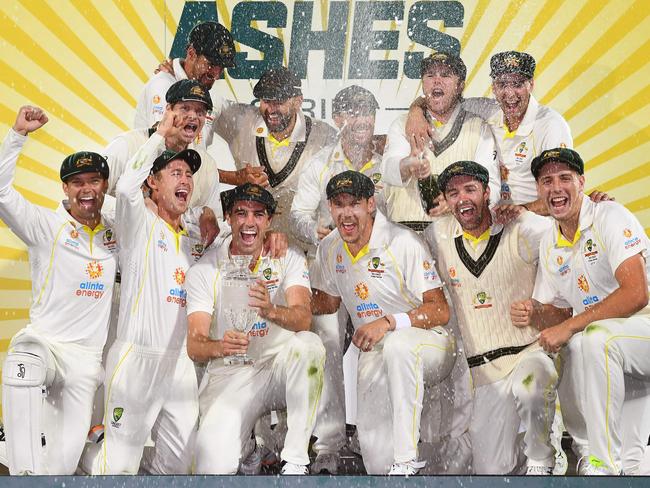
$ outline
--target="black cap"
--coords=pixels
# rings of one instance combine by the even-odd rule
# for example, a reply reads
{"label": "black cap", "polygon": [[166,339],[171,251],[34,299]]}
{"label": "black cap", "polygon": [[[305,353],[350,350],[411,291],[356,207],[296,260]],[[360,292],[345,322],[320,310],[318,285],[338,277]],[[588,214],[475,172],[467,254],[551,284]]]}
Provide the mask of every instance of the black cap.
{"label": "black cap", "polygon": [[275,213],[276,207],[276,203],[271,193],[261,186],[253,183],[246,183],[229,190],[221,192],[220,197],[224,213],[229,213],[234,205],[236,201],[253,201],[261,203],[265,206],[269,215],[271,216]]}
{"label": "black cap", "polygon": [[341,90],[337,93],[332,102],[332,112],[335,114],[339,113],[366,114],[374,114],[379,107],[378,103],[372,92],[358,85],[352,85]]}
{"label": "black cap", "polygon": [[157,172],[164,168],[169,163],[175,160],[183,160],[188,164],[193,174],[197,172],[201,165],[201,158],[198,152],[192,149],[186,149],[179,152],[175,152],[170,150],[165,150],[154,162],[151,171],[152,174]]}
{"label": "black cap", "polygon": [[457,55],[445,52],[436,52],[423,59],[421,62],[421,78],[433,66],[436,64],[442,64],[448,66],[463,82],[466,78],[467,69],[461,58]]}
{"label": "black cap", "polygon": [[326,194],[328,200],[341,193],[346,193],[358,198],[369,198],[375,195],[375,187],[373,181],[368,177],[362,173],[355,171],[349,170],[334,176],[330,179],[326,187]]}
{"label": "black cap", "polygon": [[561,162],[566,164],[580,175],[584,175],[584,162],[578,153],[572,149],[560,147],[558,148],[546,150],[536,157],[535,157],[531,163],[531,170],[536,180],[537,179],[542,168],[546,164],[552,162]]}
{"label": "black cap", "polygon": [[284,67],[268,69],[258,81],[253,90],[253,94],[257,99],[274,100],[285,100],[289,98],[302,95],[300,78],[290,70]]}
{"label": "black cap", "polygon": [[485,167],[473,161],[464,160],[455,162],[448,166],[439,176],[437,182],[440,190],[444,193],[449,182],[454,176],[465,175],[470,176],[478,180],[485,186],[487,186],[489,181],[489,172]]}
{"label": "black cap", "polygon": [[97,172],[101,174],[103,178],[108,179],[109,175],[109,167],[106,159],[102,156],[94,152],[81,151],[72,154],[66,157],[61,164],[60,173],[60,177],[62,181],[66,181],[70,177],[77,174]]}
{"label": "black cap", "polygon": [[207,111],[212,110],[213,106],[209,91],[196,80],[185,79],[176,82],[170,86],[166,93],[166,99],[167,103],[172,104],[182,101],[196,101],[204,103]]}
{"label": "black cap", "polygon": [[533,78],[536,65],[535,59],[529,54],[524,52],[510,51],[498,53],[492,56],[490,62],[491,71],[490,75],[493,79],[504,74],[517,73],[522,75],[529,79]]}
{"label": "black cap", "polygon": [[235,47],[232,35],[224,26],[216,22],[209,21],[196,25],[189,34],[189,42],[194,48],[197,54],[205,56],[211,63],[227,68],[231,68],[235,66]]}

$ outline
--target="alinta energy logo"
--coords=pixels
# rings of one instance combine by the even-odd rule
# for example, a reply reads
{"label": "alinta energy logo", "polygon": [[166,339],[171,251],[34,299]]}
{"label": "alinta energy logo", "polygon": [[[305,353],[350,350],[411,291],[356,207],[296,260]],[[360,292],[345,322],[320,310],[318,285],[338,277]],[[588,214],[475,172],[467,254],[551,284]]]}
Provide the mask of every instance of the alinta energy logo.
{"label": "alinta energy logo", "polygon": [[81,282],[75,292],[76,297],[86,297],[97,300],[101,298],[105,291],[105,284],[97,280],[103,275],[103,265],[97,261],[90,261],[86,266],[85,272],[92,281]]}
{"label": "alinta energy logo", "polygon": [[180,287],[184,286],[185,278],[185,272],[182,268],[178,267],[173,274],[173,278],[178,287],[173,287],[169,290],[169,294],[166,298],[166,302],[176,304],[182,307],[186,306],[187,293],[185,289]]}
{"label": "alinta energy logo", "polygon": [[356,309],[358,318],[372,317],[376,317],[378,318],[384,315],[383,310],[379,306],[379,305],[371,301],[368,302],[364,301],[370,297],[369,289],[367,284],[363,282],[358,282],[354,290],[355,295],[363,301],[363,302],[356,306]]}

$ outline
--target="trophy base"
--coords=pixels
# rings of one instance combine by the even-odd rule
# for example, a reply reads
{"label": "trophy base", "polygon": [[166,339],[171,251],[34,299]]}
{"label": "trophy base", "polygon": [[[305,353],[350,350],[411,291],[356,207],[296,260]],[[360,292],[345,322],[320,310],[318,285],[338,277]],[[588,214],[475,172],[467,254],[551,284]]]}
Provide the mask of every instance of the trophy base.
{"label": "trophy base", "polygon": [[253,359],[244,354],[240,355],[225,356],[223,359],[224,365],[250,365],[254,364]]}

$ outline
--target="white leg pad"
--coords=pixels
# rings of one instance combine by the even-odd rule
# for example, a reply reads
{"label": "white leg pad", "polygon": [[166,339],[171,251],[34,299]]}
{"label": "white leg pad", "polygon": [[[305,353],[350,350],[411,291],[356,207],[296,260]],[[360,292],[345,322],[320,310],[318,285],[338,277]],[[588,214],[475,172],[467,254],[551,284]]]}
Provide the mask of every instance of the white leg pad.
{"label": "white leg pad", "polygon": [[42,429],[41,420],[45,390],[49,378],[46,360],[36,354],[18,351],[12,351],[7,356],[3,370],[3,396],[2,401],[7,453],[11,475],[34,474],[44,474],[43,460]]}

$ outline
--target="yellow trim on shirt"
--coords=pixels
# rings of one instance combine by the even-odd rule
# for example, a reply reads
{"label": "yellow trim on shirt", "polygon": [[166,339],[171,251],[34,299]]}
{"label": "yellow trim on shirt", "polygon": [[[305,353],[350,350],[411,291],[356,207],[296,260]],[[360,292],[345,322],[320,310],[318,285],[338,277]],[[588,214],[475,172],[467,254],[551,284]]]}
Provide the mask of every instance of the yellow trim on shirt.
{"label": "yellow trim on shirt", "polygon": [[491,233],[490,234],[491,228],[487,228],[478,238],[466,232],[463,232],[463,237],[468,240],[474,249],[476,249],[479,243],[483,241],[489,240]]}
{"label": "yellow trim on shirt", "polygon": [[404,279],[397,261],[395,257],[388,246],[386,246],[385,249],[388,255],[393,263],[394,269],[397,275],[399,282],[400,293],[406,302],[413,308],[417,308],[419,305],[410,300],[405,291],[405,284]]}
{"label": "yellow trim on shirt", "polygon": [[83,225],[82,228],[89,236],[89,249],[91,256],[93,252],[93,244],[94,236],[100,231],[105,229],[104,224],[100,223],[94,228],[96,229],[91,229],[89,226]]}
{"label": "yellow trim on shirt", "polygon": [[272,145],[271,150],[273,155],[275,155],[276,150],[280,147],[289,147],[290,142],[289,137],[286,138],[281,141],[279,141],[270,133],[269,132],[268,139]]}
{"label": "yellow trim on shirt", "polygon": [[182,228],[177,233],[175,230],[169,223],[163,220],[163,221],[168,228],[173,234],[175,238],[175,242],[176,252],[178,255],[180,248],[180,239],[183,235],[187,236],[188,234],[186,230]]}
{"label": "yellow trim on shirt", "polygon": [[372,160],[371,160],[367,162],[358,170],[355,169],[350,160],[346,157],[345,159],[344,157],[344,163],[350,170],[357,171],[361,173],[373,167],[373,163]]}
{"label": "yellow trim on shirt", "polygon": [[148,271],[148,256],[151,245],[155,227],[156,227],[155,222],[151,225],[151,228],[147,242],[145,254],[143,275],[142,276],[142,280],[138,289],[138,292],[131,311],[134,314],[137,308],[144,286],[146,280],[146,276]]}
{"label": "yellow trim on shirt", "polygon": [[509,129],[506,124],[505,126],[504,124],[504,134],[503,139],[511,139],[515,137],[517,132],[517,130],[511,131]]}
{"label": "yellow trim on shirt", "polygon": [[343,242],[343,247],[350,259],[352,264],[354,264],[365,255],[368,254],[369,250],[368,244],[365,245],[359,252],[356,256],[352,255],[352,254],[346,242]]}
{"label": "yellow trim on shirt", "polygon": [[35,303],[35,306],[39,304],[42,298],[44,292],[47,286],[52,269],[53,265],[55,249],[59,239],[62,231],[67,226],[68,222],[65,222],[60,228],[53,243],[51,253],[50,259],[44,281],[40,292],[38,298]]}
{"label": "yellow trim on shirt", "polygon": [[558,227],[557,246],[560,247],[573,247],[579,240],[581,236],[581,232],[579,228],[577,229],[572,241],[567,240],[562,233]]}

